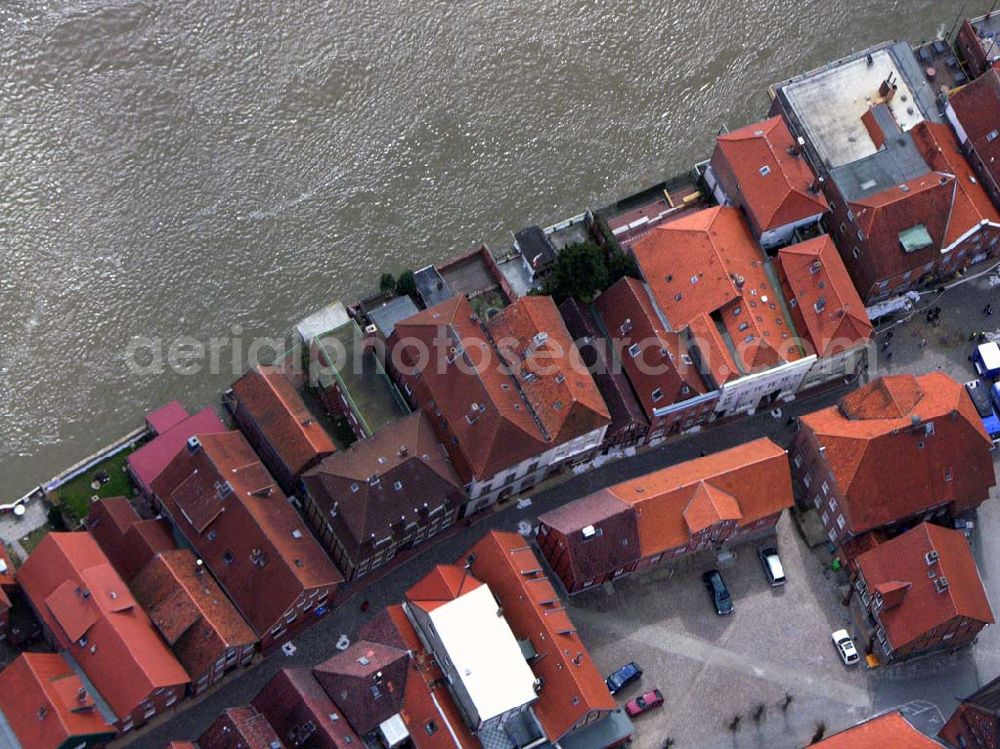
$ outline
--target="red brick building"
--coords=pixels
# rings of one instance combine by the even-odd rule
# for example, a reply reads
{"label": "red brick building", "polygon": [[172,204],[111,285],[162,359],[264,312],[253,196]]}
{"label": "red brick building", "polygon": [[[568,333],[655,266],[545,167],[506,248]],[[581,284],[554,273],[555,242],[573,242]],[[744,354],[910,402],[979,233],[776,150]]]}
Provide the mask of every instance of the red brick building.
{"label": "red brick building", "polygon": [[[946,113],[967,156],[974,168],[977,176],[996,206],[1000,206],[1000,67],[992,67],[977,79],[949,95]],[[1000,27],[1000,13],[994,22]],[[996,51],[1000,54],[1000,46]]]}
{"label": "red brick building", "polygon": [[559,306],[559,311],[570,335],[577,344],[582,360],[592,375],[596,385],[609,411],[611,422],[605,435],[604,444],[606,448],[623,447],[645,443],[649,430],[649,423],[644,410],[618,360],[607,335],[600,326],[593,308],[570,297]]}
{"label": "red brick building", "polygon": [[0,724],[16,737],[19,749],[87,749],[104,746],[116,736],[114,718],[106,708],[102,709],[67,660],[60,654],[24,652],[0,673]]}
{"label": "red brick building", "polygon": [[763,438],[721,452],[681,463],[622,483],[539,516],[538,545],[569,592],[574,593],[634,571],[644,569],[705,549],[719,550],[771,533],[782,512],[794,504],[786,452],[768,439]]}
{"label": "red brick building", "polygon": [[258,638],[211,575],[189,549],[176,549],[160,553],[149,562],[133,581],[131,586],[137,599],[147,612],[160,633],[191,678],[191,690],[195,695],[220,679],[229,671],[249,664],[255,651]]}
{"label": "red brick building", "polygon": [[261,649],[265,652],[306,628],[327,610],[342,578],[240,432],[199,435],[190,441],[153,483],[154,495],[176,528],[207,566],[260,639]]}
{"label": "red brick building", "polygon": [[977,78],[989,70],[1000,58],[1000,12],[990,12],[976,18],[964,20],[956,36],[955,45],[960,52],[972,77]]}
{"label": "red brick building", "polygon": [[470,499],[466,513],[472,513],[504,497],[521,492],[567,464],[588,461],[602,444],[611,418],[591,375],[587,372],[551,297],[522,297],[489,320],[481,322],[466,297],[456,296],[397,324],[389,341],[394,371],[408,397],[424,411],[466,485]]}
{"label": "red brick building", "polygon": [[182,698],[189,680],[188,675],[161,639],[155,627],[91,536],[85,532],[48,534],[21,567],[19,574],[20,585],[36,614],[42,621],[53,644],[69,653],[112,711],[118,731],[126,732],[166,709]]}
{"label": "red brick building", "polygon": [[846,266],[865,302],[870,303],[917,287],[966,267],[980,254],[994,254],[1000,234],[1000,216],[980,184],[975,179],[954,135],[946,125],[924,121],[912,128],[908,134],[927,167],[917,176],[877,192],[839,192],[830,224]]}
{"label": "red brick building", "polygon": [[962,700],[938,735],[953,749],[996,749],[1000,744],[1000,678],[996,678]]}
{"label": "red brick building", "polygon": [[283,669],[276,674],[271,679],[252,701],[252,705],[267,718],[275,732],[287,747],[302,747],[306,749],[359,749],[363,743],[351,726],[343,717],[340,709],[316,679],[309,667]]}
{"label": "red brick building", "polygon": [[347,580],[352,580],[380,567],[394,558],[396,554],[435,536],[452,525],[465,501],[464,483],[455,471],[426,416],[418,411],[376,432],[373,437],[356,442],[348,449],[328,457],[301,477],[307,493],[302,497],[305,513],[319,540]]}
{"label": "red brick building", "polygon": [[103,498],[90,504],[85,526],[118,573],[127,583],[131,583],[136,576],[156,554],[176,548],[170,523],[162,519],[142,520],[129,501],[123,497]]}
{"label": "red brick building", "polygon": [[743,210],[754,236],[765,250],[790,242],[796,230],[816,224],[829,207],[820,185],[801,148],[791,134],[782,117],[777,116],[726,133],[718,137],[706,179],[720,205],[733,205]]}
{"label": "red brick building", "polygon": [[829,235],[825,234],[781,249],[778,255],[777,267],[785,296],[789,299],[792,318],[796,328],[807,339],[812,352],[823,358],[830,358],[864,347],[872,337],[873,328],[863,304]]}
{"label": "red brick building", "polygon": [[857,556],[854,562],[857,574],[855,587],[862,606],[875,623],[871,645],[882,662],[893,662],[940,649],[956,649],[972,642],[984,626],[994,623],[992,612],[969,545],[962,533],[925,522],[910,530]]}
{"label": "red brick building", "polygon": [[224,400],[239,427],[283,490],[290,494],[298,494],[298,477],[305,471],[336,451],[336,447],[328,433],[309,411],[300,395],[278,367],[260,366],[248,371],[234,383],[232,389],[224,395]]}
{"label": "red brick building", "polygon": [[884,376],[843,397],[837,405],[802,416],[796,442],[790,452],[801,504],[815,506],[831,541],[838,544],[877,528],[893,528],[918,518],[941,517],[975,508],[988,497],[995,480],[991,450],[992,445],[973,404],[962,385],[940,372],[920,376],[900,375]]}
{"label": "red brick building", "polygon": [[709,390],[694,364],[686,337],[670,329],[658,313],[645,284],[635,279],[626,277],[620,280],[600,295],[595,303],[609,343],[636,393],[649,423],[649,440],[657,440],[669,433],[704,422],[714,412],[717,397],[704,397]]}
{"label": "red brick building", "polygon": [[818,749],[940,749],[940,744],[921,733],[898,712],[894,711],[870,719],[811,745]]}
{"label": "red brick building", "polygon": [[197,740],[198,749],[284,749],[284,745],[265,716],[252,706],[227,708]]}

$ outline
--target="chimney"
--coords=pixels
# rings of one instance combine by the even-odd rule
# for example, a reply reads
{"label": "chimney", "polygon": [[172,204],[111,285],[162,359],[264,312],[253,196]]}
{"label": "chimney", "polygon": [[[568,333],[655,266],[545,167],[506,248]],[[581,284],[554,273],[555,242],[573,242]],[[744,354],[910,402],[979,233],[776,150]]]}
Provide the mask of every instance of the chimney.
{"label": "chimney", "polygon": [[398,453],[400,457],[405,457],[408,453],[408,449],[407,445],[404,444],[399,447]]}
{"label": "chimney", "polygon": [[810,184],[809,190],[811,193],[816,194],[820,192],[823,184],[825,180],[823,177],[818,177]]}
{"label": "chimney", "polygon": [[86,701],[88,696],[86,688],[81,686],[77,692],[77,697],[78,701],[82,703]]}
{"label": "chimney", "polygon": [[204,563],[202,559],[197,559],[195,563],[195,575],[201,577],[204,573]]}
{"label": "chimney", "polygon": [[192,453],[196,453],[200,449],[201,445],[200,441],[197,436],[191,436],[187,441],[187,446],[188,450]]}
{"label": "chimney", "polygon": [[380,475],[377,471],[370,476],[369,481],[370,486],[378,486],[380,482]]}

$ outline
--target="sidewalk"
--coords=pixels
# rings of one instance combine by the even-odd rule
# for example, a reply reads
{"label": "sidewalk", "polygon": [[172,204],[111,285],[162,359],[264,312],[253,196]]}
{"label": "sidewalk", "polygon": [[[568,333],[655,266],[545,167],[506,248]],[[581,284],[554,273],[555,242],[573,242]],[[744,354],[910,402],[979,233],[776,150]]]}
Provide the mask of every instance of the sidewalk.
{"label": "sidewalk", "polygon": [[28,534],[47,523],[47,512],[42,499],[35,499],[23,504],[26,511],[24,515],[19,517],[12,512],[0,514],[0,541],[16,553],[22,562],[28,557],[19,540]]}

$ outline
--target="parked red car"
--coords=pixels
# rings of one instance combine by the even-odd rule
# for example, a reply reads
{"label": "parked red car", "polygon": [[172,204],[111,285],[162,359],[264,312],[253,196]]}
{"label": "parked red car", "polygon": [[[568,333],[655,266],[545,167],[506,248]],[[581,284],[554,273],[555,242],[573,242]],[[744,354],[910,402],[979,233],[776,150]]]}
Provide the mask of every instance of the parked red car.
{"label": "parked red car", "polygon": [[660,689],[655,689],[626,702],[625,708],[630,717],[635,717],[653,709],[663,706],[664,700]]}

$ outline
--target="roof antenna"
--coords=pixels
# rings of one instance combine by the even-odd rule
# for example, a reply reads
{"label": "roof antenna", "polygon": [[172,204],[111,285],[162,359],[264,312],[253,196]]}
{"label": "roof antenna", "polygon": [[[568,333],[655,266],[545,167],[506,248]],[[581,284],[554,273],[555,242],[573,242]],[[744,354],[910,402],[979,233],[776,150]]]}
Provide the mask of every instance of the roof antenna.
{"label": "roof antenna", "polygon": [[469,554],[466,558],[466,563],[464,569],[463,577],[460,584],[459,589],[459,594],[464,587],[465,582],[470,573],[471,569],[471,565],[477,560],[474,554]]}

